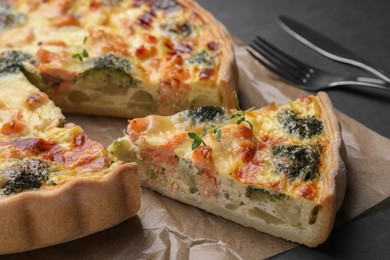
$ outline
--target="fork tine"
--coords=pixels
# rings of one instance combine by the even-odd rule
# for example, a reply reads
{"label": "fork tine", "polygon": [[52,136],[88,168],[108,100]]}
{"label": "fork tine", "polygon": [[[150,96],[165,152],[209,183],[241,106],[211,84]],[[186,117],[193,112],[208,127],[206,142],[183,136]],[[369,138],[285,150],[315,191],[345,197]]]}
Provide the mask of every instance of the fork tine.
{"label": "fork tine", "polygon": [[267,59],[271,61],[270,62],[282,67],[289,72],[294,74],[300,80],[310,74],[310,69],[308,66],[304,66],[300,63],[292,62],[293,58],[289,56],[285,53],[279,50],[275,47],[271,45],[264,40],[259,37],[253,42],[259,48],[260,48],[259,52]]}
{"label": "fork tine", "polygon": [[285,60],[290,64],[295,67],[301,70],[308,71],[313,70],[308,65],[296,59],[282,51],[276,47],[269,43],[265,40],[259,36],[256,36],[256,39],[269,49],[273,51],[273,53],[276,53],[280,55],[278,56],[282,58]]}
{"label": "fork tine", "polygon": [[[273,72],[277,75],[286,80],[289,81],[294,84],[300,84],[300,81],[293,77],[289,74],[284,71],[286,70],[281,70],[275,66],[271,64],[266,62],[262,59],[257,56],[251,49],[247,48],[247,50],[252,57],[254,58],[264,66],[268,69]],[[252,47],[254,46],[250,45],[251,48],[254,48]]]}
{"label": "fork tine", "polygon": [[287,67],[281,62],[276,58],[274,58],[264,50],[252,44],[248,45],[255,51],[261,55],[264,58],[263,62],[265,62],[264,60],[268,61],[267,65],[271,66],[279,71],[279,74],[283,73],[283,75],[289,75],[289,79],[294,79],[294,81],[299,82],[301,81],[305,74],[304,74],[294,71],[289,67]]}

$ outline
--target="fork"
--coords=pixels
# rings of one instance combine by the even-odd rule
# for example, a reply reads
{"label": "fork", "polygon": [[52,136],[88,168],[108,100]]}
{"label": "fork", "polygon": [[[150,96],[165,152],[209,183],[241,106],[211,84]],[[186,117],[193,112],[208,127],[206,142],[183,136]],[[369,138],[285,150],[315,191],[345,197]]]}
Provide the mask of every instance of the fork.
{"label": "fork", "polygon": [[317,91],[335,87],[348,86],[363,86],[390,91],[390,84],[381,79],[364,77],[351,77],[335,75],[300,61],[287,54],[269,43],[260,37],[258,35],[256,38],[247,50],[251,56],[252,56],[264,66],[279,76],[289,82],[299,86],[303,89],[310,91]]}

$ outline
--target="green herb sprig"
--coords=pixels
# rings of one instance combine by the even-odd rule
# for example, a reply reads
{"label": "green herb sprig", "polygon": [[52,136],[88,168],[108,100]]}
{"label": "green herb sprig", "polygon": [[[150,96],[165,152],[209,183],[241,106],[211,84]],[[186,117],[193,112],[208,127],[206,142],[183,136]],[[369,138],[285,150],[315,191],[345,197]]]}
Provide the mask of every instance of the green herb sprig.
{"label": "green herb sprig", "polygon": [[[84,48],[81,53],[76,53],[72,55],[72,58],[79,59],[81,63],[82,62],[84,58],[88,58],[89,56],[89,55],[88,51]],[[85,36],[83,40],[83,46],[87,41],[87,37]]]}
{"label": "green herb sprig", "polygon": [[230,118],[226,121],[220,124],[211,124],[211,127],[208,129],[204,128],[203,127],[202,132],[199,136],[194,132],[188,132],[188,136],[192,139],[192,150],[194,150],[200,146],[202,145],[205,146],[207,145],[203,139],[207,134],[216,135],[216,141],[220,143],[222,136],[222,132],[221,128],[222,128],[227,125],[234,122],[237,124],[245,123],[249,125],[250,129],[253,130],[253,126],[251,122],[246,119],[246,113],[251,111],[254,110],[254,107],[248,109],[244,111],[240,108],[239,103],[238,97],[237,96],[235,92],[234,94],[236,106],[238,111],[230,116]]}

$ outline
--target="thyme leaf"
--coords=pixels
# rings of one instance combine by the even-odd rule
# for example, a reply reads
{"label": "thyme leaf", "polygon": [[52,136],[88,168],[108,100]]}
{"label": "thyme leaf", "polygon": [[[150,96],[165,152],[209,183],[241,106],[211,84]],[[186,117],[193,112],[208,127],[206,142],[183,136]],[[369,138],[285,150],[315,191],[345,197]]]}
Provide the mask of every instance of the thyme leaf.
{"label": "thyme leaf", "polygon": [[83,60],[83,59],[80,53],[75,53],[77,54],[73,54],[72,57],[72,58],[79,59],[81,63]]}
{"label": "thyme leaf", "polygon": [[[82,62],[84,58],[88,58],[89,56],[89,55],[88,51],[84,48],[83,49],[81,52],[82,53],[76,53],[71,56],[72,58],[79,59],[81,63]],[[83,40],[83,46],[87,41],[87,37],[85,36]]]}
{"label": "thyme leaf", "polygon": [[220,142],[221,140],[222,135],[222,131],[220,129],[219,131],[218,129],[216,138],[217,142]]}

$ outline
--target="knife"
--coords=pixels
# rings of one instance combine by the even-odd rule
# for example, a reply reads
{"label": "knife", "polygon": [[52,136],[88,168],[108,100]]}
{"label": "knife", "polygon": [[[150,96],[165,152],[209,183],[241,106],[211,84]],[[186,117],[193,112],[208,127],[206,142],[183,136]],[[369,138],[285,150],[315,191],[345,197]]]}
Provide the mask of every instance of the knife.
{"label": "knife", "polygon": [[292,19],[285,16],[279,16],[279,22],[280,26],[292,36],[302,43],[306,45],[317,52],[330,59],[343,63],[358,67],[365,70],[383,80],[390,83],[390,76],[386,74],[382,71],[376,68],[360,57],[350,51],[346,48],[337,43],[326,36]]}

